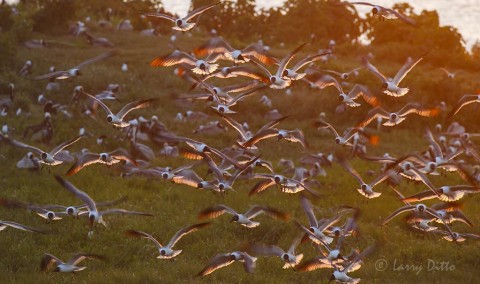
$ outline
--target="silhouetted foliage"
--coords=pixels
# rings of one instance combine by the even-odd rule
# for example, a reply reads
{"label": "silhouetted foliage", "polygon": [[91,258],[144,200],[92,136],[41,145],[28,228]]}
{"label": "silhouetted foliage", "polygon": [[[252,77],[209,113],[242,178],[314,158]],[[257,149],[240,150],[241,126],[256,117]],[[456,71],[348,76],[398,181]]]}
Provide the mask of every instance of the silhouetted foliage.
{"label": "silhouetted foliage", "polygon": [[42,7],[33,15],[33,30],[38,32],[51,33],[66,33],[68,30],[68,22],[75,18],[77,9],[75,0],[45,0],[41,1],[38,1]]}

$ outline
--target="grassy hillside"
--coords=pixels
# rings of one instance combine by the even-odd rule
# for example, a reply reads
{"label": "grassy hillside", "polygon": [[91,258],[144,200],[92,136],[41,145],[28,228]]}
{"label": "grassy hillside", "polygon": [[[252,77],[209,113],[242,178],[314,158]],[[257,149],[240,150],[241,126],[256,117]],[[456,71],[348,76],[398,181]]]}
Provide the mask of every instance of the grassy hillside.
{"label": "grassy hillside", "polygon": [[[280,259],[259,257],[255,274],[249,275],[236,263],[203,278],[194,277],[215,254],[236,250],[248,241],[255,241],[287,247],[299,232],[292,222],[285,223],[263,216],[257,217],[262,225],[252,230],[228,222],[226,215],[214,220],[211,226],[187,236],[176,245],[184,251],[174,262],[155,259],[159,252],[149,240],[128,238],[122,233],[128,229],[147,231],[166,243],[180,227],[198,222],[197,215],[203,209],[214,204],[223,203],[241,211],[248,209],[251,204],[265,204],[288,212],[302,223],[308,222],[299,205],[298,198],[270,189],[262,194],[249,198],[247,193],[257,180],[239,180],[234,184],[235,191],[222,195],[142,177],[122,178],[117,166],[92,165],[68,180],[91,195],[97,202],[127,196],[129,200],[118,207],[153,213],[155,217],[107,216],[108,229],[97,225],[92,241],[87,238],[87,221],[68,218],[47,225],[33,212],[0,208],[1,219],[49,229],[46,235],[33,234],[7,228],[1,235],[2,260],[0,264],[0,279],[2,283],[10,282],[67,283],[71,282],[94,283],[128,282],[195,283],[326,283],[332,270],[326,269],[303,273],[282,269]],[[61,91],[50,93],[44,91],[45,83],[17,77],[16,72],[27,58],[34,62],[34,75],[44,74],[52,64],[59,70],[72,67],[86,59],[100,54],[105,49],[89,47],[82,39],[68,36],[53,39],[73,44],[66,48],[28,49],[19,45],[17,65],[0,72],[0,88],[5,89],[8,82],[16,84],[17,105],[22,107],[24,114],[18,117],[10,116],[0,118],[1,123],[6,122],[13,130],[11,136],[23,141],[21,135],[24,128],[41,120],[44,112],[36,100],[37,94],[44,93],[50,99],[69,104],[75,86],[82,85],[86,92],[95,94],[105,89],[108,83],[122,84],[121,103],[112,103],[115,111],[134,99],[158,97],[162,100],[158,107],[133,112],[127,117],[156,115],[173,132],[200,140],[219,149],[231,145],[237,137],[232,129],[213,137],[191,133],[201,122],[179,122],[174,119],[177,112],[184,111],[172,99],[172,95],[187,92],[190,86],[172,74],[173,68],[153,68],[148,65],[154,57],[169,53],[168,38],[143,37],[133,33],[99,33],[116,44],[117,55],[102,62],[86,67],[81,77],[61,82]],[[379,246],[375,253],[366,259],[362,269],[350,274],[367,283],[479,283],[480,252],[476,241],[468,240],[458,246],[433,235],[425,236],[409,230],[400,216],[384,227],[377,226],[383,219],[403,204],[387,185],[379,185],[382,197],[367,202],[356,192],[357,182],[338,165],[333,165],[325,178],[319,178],[321,198],[314,201],[320,217],[330,216],[334,206],[347,205],[359,208],[362,212],[359,222],[361,234],[358,239],[347,239],[346,254],[351,247],[363,249],[376,242]],[[291,116],[280,125],[284,129],[302,128],[313,152],[335,152],[340,150],[331,136],[313,128],[312,123],[321,112],[326,112],[328,121],[342,130],[359,121],[368,110],[366,105],[335,117],[336,95],[334,90],[314,91],[299,83],[290,97],[283,91],[264,90],[282,114]],[[80,203],[54,180],[54,174],[64,175],[70,164],[45,168],[36,172],[17,169],[15,164],[27,152],[1,143],[0,152],[2,197],[42,204],[75,204]],[[433,67],[420,64],[402,83],[412,91],[398,102],[380,95],[383,104],[394,110],[410,99],[434,106],[442,99],[451,105],[466,91],[472,92],[480,87],[479,74],[462,73],[452,82],[447,82],[442,73]],[[48,149],[76,135],[81,126],[96,136],[107,134],[108,148],[104,149],[96,145],[94,137],[82,139],[69,150],[78,151],[86,146],[91,151],[113,150],[118,146],[128,148],[128,141],[121,141],[122,134],[107,124],[102,113],[96,120],[83,116],[73,109],[74,119],[67,119],[60,114],[52,118],[55,134],[50,146],[29,139],[24,142]],[[369,147],[369,154],[380,155],[386,152],[396,157],[426,147],[425,128],[442,122],[443,116],[431,119],[410,116],[403,124],[379,134],[381,144]],[[84,264],[89,268],[76,275],[42,273],[39,268],[41,258],[46,251],[66,260],[74,253],[85,252],[100,254],[108,258],[106,262],[87,260]],[[260,143],[262,158],[272,161],[276,167],[280,158],[298,159],[304,152],[301,146],[283,141],[267,140]],[[258,103],[260,96],[256,95],[239,104],[235,119],[248,122],[253,130],[265,123],[264,113],[269,110]],[[318,66],[346,69],[360,65],[358,58],[339,48],[338,61]],[[465,198],[463,211],[474,224],[480,223],[477,206],[480,200],[478,195]],[[465,108],[457,117],[463,124],[472,124],[480,118],[477,105]],[[167,158],[158,156],[152,164],[162,166],[178,166],[189,162],[184,158]],[[203,41],[201,36],[182,36],[177,44],[187,51]],[[355,158],[351,163],[365,179],[373,179],[365,173],[378,167]],[[426,189],[424,185],[403,181],[398,189],[406,196]],[[354,79],[376,90],[380,82],[366,71],[361,71],[361,75]],[[435,185],[463,183],[455,173],[431,179]],[[314,247],[307,242],[298,248],[308,260],[315,255]],[[379,68],[392,75],[401,66],[378,61]],[[480,234],[478,227],[468,228],[465,224],[454,223],[453,230]],[[194,103],[191,108],[210,112],[204,103]],[[283,56],[288,50],[273,48],[273,54]],[[120,69],[122,63],[128,63],[129,71],[124,73]],[[478,125],[468,125],[467,131],[478,131]],[[207,168],[201,165],[196,171],[202,176]],[[449,262],[448,268],[439,268],[440,262]],[[389,265],[382,271],[383,259]],[[424,268],[415,271],[412,266]],[[437,269],[430,268],[434,261]],[[241,80],[229,79],[229,83]]]}

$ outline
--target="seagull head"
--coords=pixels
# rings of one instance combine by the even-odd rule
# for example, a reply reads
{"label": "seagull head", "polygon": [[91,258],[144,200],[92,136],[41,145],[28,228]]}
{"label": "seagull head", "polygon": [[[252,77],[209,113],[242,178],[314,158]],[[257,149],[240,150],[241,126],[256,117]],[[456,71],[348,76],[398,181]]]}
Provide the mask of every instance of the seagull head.
{"label": "seagull head", "polygon": [[108,157],[108,154],[106,153],[101,153],[100,155],[100,159],[104,162],[106,162]]}
{"label": "seagull head", "polygon": [[47,220],[53,220],[55,217],[55,213],[51,211],[49,211],[46,213],[46,217],[49,219]]}
{"label": "seagull head", "polygon": [[279,175],[275,175],[274,178],[275,183],[277,183],[277,184],[282,182],[283,181],[283,177]]}
{"label": "seagull head", "polygon": [[276,76],[271,76],[270,78],[270,82],[273,84],[275,84],[277,80]]}
{"label": "seagull head", "polygon": [[282,259],[285,261],[289,261],[289,255],[286,253],[285,252],[282,256]]}
{"label": "seagull head", "polygon": [[107,120],[110,124],[113,120],[113,115],[111,114],[110,113],[107,117]]}
{"label": "seagull head", "polygon": [[374,6],[372,10],[372,12],[375,16],[379,11],[379,8],[376,6]]}
{"label": "seagull head", "polygon": [[34,156],[32,152],[28,152],[27,154],[27,158],[32,159],[34,158]]}
{"label": "seagull head", "polygon": [[82,75],[82,72],[81,74],[80,69],[76,68],[72,69],[69,71],[69,72],[71,76],[78,76]]}
{"label": "seagull head", "polygon": [[426,206],[423,204],[420,204],[416,205],[416,210],[419,212],[424,212],[426,210]]}
{"label": "seagull head", "polygon": [[68,215],[73,216],[75,214],[76,208],[72,206],[68,207],[67,207],[66,211]]}
{"label": "seagull head", "polygon": [[347,80],[349,76],[348,73],[343,73],[342,72],[341,77],[343,80]]}
{"label": "seagull head", "polygon": [[364,183],[364,184],[361,185],[361,190],[365,192],[369,189],[369,186],[368,185]]}
{"label": "seagull head", "polygon": [[238,215],[235,215],[231,218],[230,222],[238,222],[239,218],[239,216]]}
{"label": "seagull head", "polygon": [[386,82],[382,84],[382,89],[387,89],[388,87],[388,83]]}
{"label": "seagull head", "polygon": [[396,113],[392,113],[391,115],[390,113],[390,120],[393,121],[397,120],[398,116]]}
{"label": "seagull head", "polygon": [[44,160],[48,157],[48,154],[45,152],[44,151],[41,155],[41,159]]}
{"label": "seagull head", "polygon": [[183,20],[181,19],[177,19],[176,21],[176,25],[179,27],[181,27],[183,24]]}
{"label": "seagull head", "polygon": [[160,249],[159,253],[161,253],[159,254],[163,256],[166,255],[166,250],[164,249]]}
{"label": "seagull head", "polygon": [[346,99],[346,95],[345,94],[341,94],[338,96],[338,100],[341,102],[344,102]]}

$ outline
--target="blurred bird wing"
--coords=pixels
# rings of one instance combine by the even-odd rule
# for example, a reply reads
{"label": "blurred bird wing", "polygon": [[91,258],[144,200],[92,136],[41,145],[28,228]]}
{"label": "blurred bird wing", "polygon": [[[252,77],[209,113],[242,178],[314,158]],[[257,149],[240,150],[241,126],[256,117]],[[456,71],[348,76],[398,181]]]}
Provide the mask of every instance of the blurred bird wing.
{"label": "blurred bird wing", "polygon": [[54,156],[65,148],[71,145],[76,142],[84,136],[80,135],[76,137],[57,146],[51,151],[50,152],[51,155]]}
{"label": "blurred bird wing", "polygon": [[358,124],[357,123],[357,127],[364,127],[368,125],[375,119],[379,117],[380,117],[383,119],[389,119],[390,115],[390,113],[389,113],[382,108],[380,107],[375,107],[369,111],[366,117]]}
{"label": "blurred bird wing", "polygon": [[406,62],[399,71],[398,71],[393,80],[393,81],[397,86],[404,78],[415,66],[417,64],[423,59],[423,56],[418,59],[419,60],[414,61],[409,57]]}
{"label": "blurred bird wing", "polygon": [[415,209],[417,207],[414,205],[409,205],[400,208],[395,211],[390,215],[382,221],[381,225],[385,225],[387,223],[395,217],[404,212],[411,211]]}
{"label": "blurred bird wing", "polygon": [[35,228],[20,224],[15,222],[7,221],[0,221],[0,226],[6,225],[7,226],[17,229],[25,231],[35,232],[39,233],[43,233],[43,231]]}
{"label": "blurred bird wing", "polygon": [[455,115],[461,108],[467,105],[478,101],[478,99],[479,95],[464,95],[458,102],[455,107],[450,113],[449,112],[448,119],[449,119]]}
{"label": "blurred bird wing", "polygon": [[96,62],[99,61],[103,60],[112,56],[116,53],[112,51],[110,51],[101,54],[93,58],[91,58],[81,63],[73,68],[71,69],[80,69],[85,66]]}
{"label": "blurred bird wing", "polygon": [[306,44],[307,43],[304,43],[300,45],[292,51],[285,57],[281,60],[276,73],[276,76],[281,77],[283,76],[283,73],[286,68],[288,64],[291,60]]}
{"label": "blurred bird wing", "polygon": [[201,7],[198,8],[188,13],[183,19],[183,20],[188,21],[198,15],[220,4],[222,2],[218,2],[213,4]]}
{"label": "blurred bird wing", "polygon": [[122,119],[131,111],[136,109],[145,108],[151,106],[153,102],[154,102],[158,100],[158,98],[153,98],[149,99],[141,100],[129,103],[122,108],[118,113],[117,116],[121,119]]}
{"label": "blurred bird wing", "polygon": [[91,211],[96,211],[96,205],[94,201],[89,195],[82,191],[76,188],[74,185],[60,177],[60,176],[56,175],[55,177],[56,179],[62,186],[84,202],[88,207],[90,212]]}
{"label": "blurred bird wing", "polygon": [[210,260],[206,267],[200,272],[196,275],[199,276],[204,276],[209,274],[215,271],[216,270],[229,265],[235,261],[235,257],[230,254],[219,254],[214,257],[214,258]]}
{"label": "blurred bird wing", "polygon": [[69,176],[75,175],[77,173],[85,167],[92,164],[101,162],[100,157],[100,155],[95,153],[85,153],[87,154],[83,154],[80,158],[79,157],[73,166],[69,169],[66,175]]}
{"label": "blurred bird wing", "polygon": [[205,209],[200,212],[199,215],[199,219],[203,219],[207,218],[209,219],[218,217],[224,214],[224,213],[228,213],[232,215],[238,215],[238,213],[234,210],[227,206],[222,204],[220,204]]}
{"label": "blurred bird wing", "polygon": [[365,184],[365,183],[359,173],[345,160],[346,161],[340,161],[340,163],[344,169],[352,175],[357,181],[360,185]]}
{"label": "blurred bird wing", "polygon": [[149,17],[153,17],[166,19],[171,21],[174,22],[176,21],[176,18],[172,16],[164,14],[158,13],[142,13],[142,15]]}
{"label": "blurred bird wing", "polygon": [[14,146],[15,146],[27,149],[34,152],[39,155],[41,155],[44,151],[38,148],[24,143],[14,139],[9,139],[10,143]]}
{"label": "blurred bird wing", "polygon": [[275,182],[273,178],[270,178],[260,181],[250,190],[249,195],[250,196],[261,192],[265,190],[271,186],[275,185]]}
{"label": "blurred bird wing", "polygon": [[102,259],[103,257],[97,255],[91,254],[76,254],[70,259],[65,263],[68,264],[75,266],[79,264],[82,261],[88,258],[95,259]]}
{"label": "blurred bird wing", "polygon": [[292,70],[297,71],[304,67],[306,65],[314,62],[321,59],[323,56],[333,53],[331,52],[321,52],[323,53],[319,53],[308,56],[296,63],[292,69]]}
{"label": "blurred bird wing", "polygon": [[301,194],[300,199],[301,206],[304,212],[305,213],[311,227],[313,227],[317,228],[318,226],[318,222],[316,217],[315,216],[311,202],[309,199],[302,195]]}
{"label": "blurred bird wing", "polygon": [[163,246],[160,242],[151,235],[145,232],[141,231],[131,230],[127,230],[126,232],[125,230],[126,235],[130,236],[147,238],[148,239],[152,241],[158,248],[162,248]]}
{"label": "blurred bird wing", "polygon": [[170,66],[184,63],[193,66],[195,66],[197,59],[191,55],[187,53],[181,51],[175,50],[174,52],[168,55],[155,58],[150,64],[151,66],[155,67],[166,66]]}
{"label": "blurred bird wing", "polygon": [[175,234],[167,245],[167,247],[171,248],[184,236],[193,232],[198,231],[198,230],[211,224],[210,222],[203,222],[205,223],[200,223],[189,226],[181,229]]}
{"label": "blurred bird wing", "polygon": [[59,77],[63,75],[67,75],[70,73],[67,71],[57,71],[49,73],[39,76],[35,77],[34,80],[39,80],[55,78]]}
{"label": "blurred bird wing", "polygon": [[376,67],[369,62],[367,58],[364,57],[362,60],[362,62],[366,68],[376,75],[383,83],[388,82],[387,78],[381,73],[380,73]]}
{"label": "blurred bird wing", "polygon": [[60,259],[53,255],[48,253],[45,253],[44,257],[42,258],[41,265],[41,270],[44,271],[48,271],[52,266],[52,265],[56,264],[58,265],[63,264],[63,260],[62,262]]}
{"label": "blurred bird wing", "polygon": [[257,244],[257,243],[253,245],[252,250],[253,250],[255,255],[259,254],[260,255],[271,256],[275,256],[282,257],[282,256],[285,252],[283,249],[275,245],[269,245]]}

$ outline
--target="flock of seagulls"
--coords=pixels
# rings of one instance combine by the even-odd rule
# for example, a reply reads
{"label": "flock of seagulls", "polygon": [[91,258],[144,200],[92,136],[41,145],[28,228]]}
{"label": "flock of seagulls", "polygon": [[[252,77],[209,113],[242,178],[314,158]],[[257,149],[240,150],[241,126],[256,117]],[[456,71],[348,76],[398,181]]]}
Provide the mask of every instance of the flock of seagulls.
{"label": "flock of seagulls", "polygon": [[[197,275],[203,277],[235,262],[242,262],[246,272],[254,273],[259,256],[275,256],[283,261],[283,268],[306,272],[318,269],[330,269],[330,279],[344,283],[358,283],[361,279],[350,277],[379,246],[373,243],[361,249],[354,244],[359,232],[360,210],[349,206],[332,207],[330,216],[319,217],[313,204],[322,195],[317,178],[329,174],[325,169],[336,163],[358,182],[351,192],[364,200],[380,198],[382,193],[373,189],[387,183],[399,197],[399,208],[384,218],[380,225],[386,225],[400,215],[408,213],[407,224],[419,232],[438,235],[447,241],[461,242],[480,237],[452,224],[458,222],[473,226],[458,204],[465,196],[480,192],[479,156],[472,138],[478,135],[467,132],[465,127],[451,120],[467,105],[480,102],[480,95],[464,95],[448,115],[449,128],[444,131],[441,124],[433,131],[425,130],[428,147],[399,157],[367,155],[368,146],[378,144],[379,126],[394,127],[413,115],[433,118],[443,111],[438,107],[425,107],[413,99],[396,112],[389,111],[371,89],[376,88],[395,99],[409,95],[409,87],[399,85],[424,56],[415,59],[409,58],[393,79],[383,75],[365,56],[358,67],[348,72],[315,68],[315,64],[334,54],[334,50],[324,50],[302,57],[301,52],[306,45],[302,43],[278,60],[260,43],[254,43],[242,49],[236,49],[222,37],[214,36],[191,52],[177,50],[150,60],[152,67],[175,67],[174,73],[192,87],[188,94],[179,95],[175,100],[179,103],[194,103],[205,106],[205,112],[189,110],[176,116],[176,121],[217,119],[193,132],[220,136],[228,129],[239,137],[220,150],[199,140],[169,132],[158,116],[130,118],[136,109],[148,109],[167,98],[145,98],[127,103],[115,114],[111,109],[111,102],[118,101],[119,85],[110,85],[101,93],[92,96],[81,86],[75,87],[71,105],[64,105],[42,96],[37,98],[45,113],[43,122],[26,128],[21,138],[4,123],[0,136],[2,147],[9,147],[23,157],[17,164],[18,169],[38,170],[67,163],[72,165],[64,175],[71,176],[83,171],[93,171],[94,164],[119,165],[122,177],[142,176],[219,194],[242,194],[235,191],[235,182],[257,180],[248,195],[264,194],[267,189],[277,190],[298,204],[308,220],[308,225],[294,218],[296,235],[287,251],[275,244],[250,243],[244,247],[215,255]],[[365,117],[341,133],[323,115],[311,125],[321,133],[333,133],[334,139],[327,139],[332,144],[348,150],[346,155],[334,153],[314,153],[302,129],[283,129],[278,126],[290,118],[271,108],[269,118],[258,131],[237,118],[252,111],[238,106],[242,100],[251,100],[268,89],[286,90],[299,84],[316,90],[332,87],[338,92],[338,101],[344,110],[361,106],[360,97],[371,107]],[[78,205],[45,205],[1,198],[2,207],[33,210],[48,223],[70,217],[88,222],[88,236],[93,242],[96,224],[107,226],[104,216],[113,215],[154,216],[147,212],[111,208],[124,200],[97,202],[84,190],[78,188],[64,177],[55,175],[58,185],[78,199]],[[81,129],[76,136],[48,151],[44,151],[54,135],[51,116],[63,115],[67,120],[82,114],[113,125],[111,136],[118,134],[126,148],[109,149],[105,136],[98,136],[96,143],[106,150],[98,154],[85,149],[75,152],[76,142],[94,135],[96,129]],[[197,215],[200,220],[219,218],[225,214],[231,215],[230,221],[252,230],[262,223],[252,220],[262,214],[282,222],[290,222],[290,213],[261,204],[254,204],[245,212],[233,205],[218,204],[201,210]],[[174,260],[183,250],[173,249],[180,239],[214,224],[213,220],[181,228],[166,245],[147,232],[132,229],[124,230],[127,236],[148,239],[157,247],[160,259]],[[54,82],[65,79],[74,80],[88,64],[99,64],[117,53],[106,52],[64,71],[55,71],[39,76],[32,76],[32,61],[28,60],[18,73],[19,77]],[[294,161],[281,158],[278,168],[261,154],[265,140],[287,141],[282,154],[287,152],[287,146],[298,145],[305,153],[299,161],[303,166],[296,166]],[[41,262],[42,271],[49,271],[53,265],[56,272],[78,272],[86,269],[78,264],[85,259],[106,260],[104,256],[80,253],[65,262],[46,252]],[[194,10],[183,18],[156,13],[141,13],[148,18],[155,17],[173,21],[175,30],[187,32],[196,26],[192,19],[215,7],[218,3]],[[338,5],[372,5],[372,13],[387,19],[398,19],[415,26],[413,20],[391,9],[364,2],[339,2]],[[0,98],[1,113],[9,122],[20,114],[14,111],[16,105],[15,84],[9,83],[8,94]],[[180,156],[193,161],[176,168],[151,166],[151,162],[164,156]],[[381,169],[370,173],[376,176],[369,182],[349,163],[355,157]],[[381,80],[379,86],[353,85],[347,80],[360,72],[367,72]],[[405,180],[419,181],[419,193],[405,197],[395,188]],[[0,231],[9,228],[44,234],[49,230],[33,228],[11,221],[0,221]],[[438,186],[434,176],[457,174],[464,184]],[[29,131],[42,135],[41,148],[27,144]],[[305,243],[309,243],[317,256],[304,262]],[[86,32],[81,32],[91,41],[111,47],[109,41],[96,38]],[[270,108],[274,99],[264,96],[257,102]],[[244,79],[241,84],[229,85],[228,78]],[[208,173],[202,177],[197,173],[202,165],[208,167]],[[439,203],[428,206],[419,202],[436,199]],[[457,74],[442,69],[451,79]],[[96,113],[99,106],[106,114]],[[367,128],[375,121],[378,127]],[[233,65],[223,66],[224,60]],[[121,70],[129,72],[125,64]]]}

